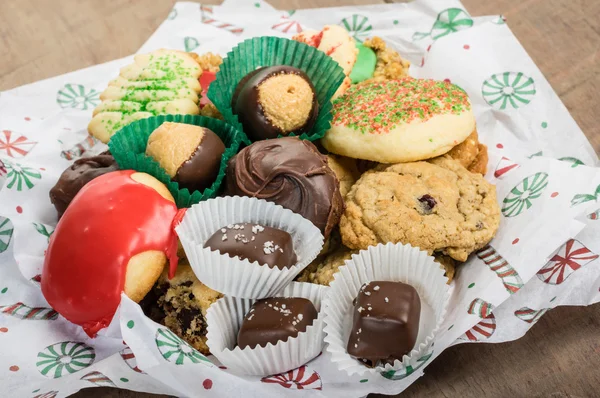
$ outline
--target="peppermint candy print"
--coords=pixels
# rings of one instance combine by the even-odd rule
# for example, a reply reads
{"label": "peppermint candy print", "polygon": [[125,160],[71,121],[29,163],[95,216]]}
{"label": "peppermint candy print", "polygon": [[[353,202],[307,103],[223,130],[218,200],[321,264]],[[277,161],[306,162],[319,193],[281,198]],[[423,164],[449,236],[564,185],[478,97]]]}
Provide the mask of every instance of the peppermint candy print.
{"label": "peppermint candy print", "polygon": [[439,13],[430,31],[431,32],[416,32],[413,36],[413,40],[420,40],[424,38],[429,37],[434,40],[452,33],[469,28],[473,26],[473,20],[465,10],[458,8],[449,8]]}
{"label": "peppermint candy print", "polygon": [[119,353],[124,362],[134,371],[141,374],[147,374],[141,370],[137,365],[137,361],[133,352],[130,348],[129,345],[119,352]]}
{"label": "peppermint candy print", "polygon": [[59,391],[48,391],[48,392],[36,395],[32,398],[54,398],[57,396],[58,392]]}
{"label": "peppermint candy print", "polygon": [[514,187],[503,200],[502,213],[505,217],[512,217],[517,216],[532,206],[532,202],[534,199],[539,198],[548,184],[548,174],[543,172],[539,172],[527,177]]}
{"label": "peppermint candy print", "polygon": [[58,91],[56,100],[61,108],[72,108],[82,110],[86,110],[94,108],[100,103],[99,92],[93,89],[86,89],[82,84],[72,84],[70,83],[65,85]]}
{"label": "peppermint candy print", "polygon": [[18,163],[14,163],[5,162],[5,166],[7,170],[7,183],[6,187],[9,189],[16,189],[17,191],[21,191],[25,189],[30,189],[35,186],[34,181],[37,179],[41,179],[41,174],[38,169],[23,166]]}
{"label": "peppermint candy print", "polygon": [[301,24],[296,21],[290,19],[289,16],[284,15],[280,19],[280,21],[272,26],[271,29],[284,33],[293,34],[297,34],[303,31]]}
{"label": "peppermint candy print", "polygon": [[184,47],[186,52],[190,52],[194,50],[199,47],[200,43],[199,42],[196,38],[192,37],[185,37],[184,40]]}
{"label": "peppermint candy print", "polygon": [[504,286],[509,294],[513,294],[523,287],[524,283],[516,270],[501,256],[497,252],[492,246],[488,245],[476,252],[478,258],[479,258],[501,279]]}
{"label": "peppermint candy print", "polygon": [[210,6],[200,5],[201,15],[201,21],[202,23],[214,26],[220,29],[228,30],[229,32],[237,35],[241,34],[245,30],[241,27],[225,22],[217,20],[213,18],[213,8],[214,7]]}
{"label": "peppermint candy print", "polygon": [[493,107],[504,111],[509,105],[515,109],[528,104],[536,93],[534,80],[521,72],[503,72],[491,76],[483,82],[482,89],[482,93],[483,97],[488,104]]}
{"label": "peppermint candy print", "polygon": [[574,168],[581,165],[585,165],[584,162],[583,162],[577,158],[573,157],[562,157],[557,160],[564,161],[570,163],[571,163],[571,167]]}
{"label": "peppermint candy print", "polygon": [[539,310],[535,310],[527,307],[523,307],[515,311],[514,315],[521,320],[530,324],[534,324],[551,308],[543,308]]}
{"label": "peppermint candy print", "polygon": [[82,156],[86,152],[92,149],[95,145],[99,143],[100,141],[93,137],[88,135],[85,139],[80,142],[76,144],[70,149],[62,151],[60,156],[68,160],[76,159]]}
{"label": "peppermint candy print", "polygon": [[296,369],[276,375],[261,378],[261,382],[266,383],[273,383],[278,384],[287,389],[296,390],[307,390],[311,389],[318,390],[322,390],[322,382],[318,373],[312,370],[305,365],[304,365]]}
{"label": "peppermint candy print", "polygon": [[571,202],[571,206],[573,206],[590,201],[597,201],[600,194],[600,185],[598,185],[595,190],[593,194],[577,194],[572,198]]}
{"label": "peppermint candy print", "polygon": [[203,355],[186,342],[169,330],[164,328],[157,329],[155,340],[158,349],[166,360],[174,363],[177,365],[183,365],[187,363],[202,363],[213,366],[211,362]]}
{"label": "peppermint candy print", "polygon": [[8,249],[13,233],[14,229],[12,223],[8,218],[0,216],[0,253],[2,253]]}
{"label": "peppermint candy print", "polygon": [[502,157],[496,168],[494,172],[494,177],[500,179],[502,179],[504,175],[510,171],[511,171],[521,166],[517,163],[513,162],[513,161],[506,157]]}
{"label": "peppermint candy print", "polygon": [[49,242],[49,240],[51,235],[54,231],[54,228],[45,225],[40,223],[32,223],[35,228],[37,232],[46,237]]}
{"label": "peppermint candy print", "polygon": [[43,307],[32,307],[28,306],[21,302],[16,303],[11,305],[0,306],[0,313],[15,317],[20,319],[27,320],[54,320],[58,318],[58,313],[51,308]]}
{"label": "peppermint candy print", "polygon": [[117,387],[112,380],[99,371],[94,371],[89,373],[88,373],[80,378],[80,380],[84,380],[90,382],[96,386],[103,387]]}
{"label": "peppermint candy print", "polygon": [[396,381],[401,380],[409,376],[422,367],[433,355],[433,351],[428,353],[417,359],[417,363],[416,366],[406,365],[408,366],[401,368],[403,369],[385,371],[380,373],[383,377],[387,379]]}
{"label": "peppermint candy print", "polygon": [[43,351],[38,353],[36,365],[39,372],[43,375],[50,378],[59,378],[65,375],[74,373],[91,365],[95,358],[95,352],[93,348],[83,343],[66,341],[47,346]]}
{"label": "peppermint candy print", "polygon": [[599,256],[591,251],[579,241],[574,239],[570,239],[556,252],[550,260],[536,275],[542,282],[553,285],[561,285],[571,274],[587,264],[597,259]]}
{"label": "peppermint candy print", "polygon": [[38,143],[34,141],[29,141],[27,137],[20,135],[18,135],[9,130],[3,130],[2,134],[0,134],[0,151],[4,151],[6,155],[12,158],[20,158],[26,156],[35,146]]}
{"label": "peppermint candy print", "polygon": [[339,24],[343,26],[347,30],[348,30],[355,40],[361,43],[364,41],[372,29],[372,26],[368,22],[368,17],[356,14],[353,14],[351,17],[345,18],[341,20]]}

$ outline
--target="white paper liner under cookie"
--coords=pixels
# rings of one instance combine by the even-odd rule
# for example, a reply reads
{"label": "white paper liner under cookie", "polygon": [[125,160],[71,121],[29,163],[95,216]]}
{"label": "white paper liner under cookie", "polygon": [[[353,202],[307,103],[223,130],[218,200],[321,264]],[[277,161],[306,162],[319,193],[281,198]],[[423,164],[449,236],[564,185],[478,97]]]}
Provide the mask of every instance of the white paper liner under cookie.
{"label": "white paper liner under cookie", "polygon": [[257,346],[253,348],[247,347],[241,350],[237,345],[237,334],[240,328],[244,317],[256,300],[235,298],[227,296],[220,299],[208,309],[206,318],[207,322],[207,344],[212,354],[224,365],[233,372],[242,375],[256,375],[265,376],[285,372],[301,366],[317,356],[321,352],[323,345],[323,314],[321,310],[321,303],[324,293],[329,287],[308,283],[293,282],[273,297],[301,297],[309,299],[314,305],[319,313],[317,318],[312,325],[308,326],[305,332],[299,333],[297,337],[278,342],[274,345],[269,342],[265,347]]}
{"label": "white paper liner under cookie", "polygon": [[[338,369],[346,371],[349,375],[356,374],[360,375],[380,373],[384,371],[398,370],[409,365],[415,367],[419,358],[428,353],[446,314],[451,289],[439,264],[425,252],[409,245],[393,244],[389,243],[385,245],[381,244],[361,251],[345,263],[334,276],[323,302],[323,308],[327,349]],[[414,348],[409,354],[391,364],[370,368],[347,353],[347,344],[352,327],[353,310],[353,301],[362,285],[371,281],[397,281],[413,285],[421,298],[421,313],[418,337]]]}
{"label": "white paper liner under cookie", "polygon": [[[281,290],[297,276],[319,253],[323,245],[323,235],[310,221],[295,213],[278,205],[256,198],[233,196],[235,197],[221,197],[201,202],[188,209],[182,221],[176,230],[190,264],[199,280],[212,289],[224,294],[235,297],[256,299],[269,297]],[[292,236],[293,245],[298,261],[295,265],[288,268],[281,269],[234,257],[203,247],[205,242],[219,229],[230,224],[238,224],[243,222],[273,227],[286,231]]]}

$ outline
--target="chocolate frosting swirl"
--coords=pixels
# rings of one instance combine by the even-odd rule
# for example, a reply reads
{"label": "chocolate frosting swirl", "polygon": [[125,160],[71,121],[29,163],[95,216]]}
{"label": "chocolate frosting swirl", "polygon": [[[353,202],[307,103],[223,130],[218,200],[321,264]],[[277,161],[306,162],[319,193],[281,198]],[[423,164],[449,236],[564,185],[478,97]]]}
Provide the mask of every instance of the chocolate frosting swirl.
{"label": "chocolate frosting swirl", "polygon": [[324,236],[328,237],[333,227],[338,224],[343,208],[343,200],[340,193],[338,180],[334,173],[327,165],[327,158],[318,152],[317,148],[310,142],[293,137],[286,137],[256,142],[245,148],[229,161],[226,176],[226,194],[255,197],[276,203],[301,215],[309,220],[323,232]]}
{"label": "chocolate frosting swirl", "polygon": [[50,199],[57,211],[60,219],[73,199],[85,184],[102,175],[119,169],[117,164],[114,158],[108,150],[96,156],[79,159],[63,172],[56,184],[49,192]]}

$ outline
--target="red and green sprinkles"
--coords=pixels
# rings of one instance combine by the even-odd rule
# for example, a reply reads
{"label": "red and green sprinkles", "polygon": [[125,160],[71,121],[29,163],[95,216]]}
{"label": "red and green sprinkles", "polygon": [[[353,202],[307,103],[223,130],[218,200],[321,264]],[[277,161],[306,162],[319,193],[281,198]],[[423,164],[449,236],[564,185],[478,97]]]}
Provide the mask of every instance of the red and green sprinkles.
{"label": "red and green sprinkles", "polygon": [[397,125],[411,122],[419,119],[424,122],[434,116],[444,114],[458,114],[471,109],[467,94],[458,86],[448,82],[423,79],[403,78],[405,79],[384,81],[351,86],[342,96],[333,102],[333,126],[345,126],[364,133],[379,134],[386,134]]}

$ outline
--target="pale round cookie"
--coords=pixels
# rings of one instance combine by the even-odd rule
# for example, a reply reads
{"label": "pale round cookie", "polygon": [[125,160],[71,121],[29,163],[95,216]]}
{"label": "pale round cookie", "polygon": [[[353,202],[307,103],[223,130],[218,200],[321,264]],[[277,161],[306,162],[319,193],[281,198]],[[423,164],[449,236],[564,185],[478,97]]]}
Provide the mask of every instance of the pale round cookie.
{"label": "pale round cookie", "polygon": [[375,169],[367,172],[355,183],[346,198],[346,209],[340,221],[340,231],[344,245],[352,249],[365,249],[369,246],[387,242],[409,244],[429,252],[445,254],[459,261],[466,261],[469,254],[489,243],[498,229],[500,218],[500,210],[497,203],[495,186],[484,180],[480,174],[473,174],[456,161],[446,156],[428,161],[379,166]]}
{"label": "pale round cookie", "polygon": [[334,100],[332,126],[322,140],[322,144],[328,151],[341,155],[384,163],[393,163],[408,162],[432,158],[444,154],[468,137],[475,128],[475,120],[467,94],[457,86],[447,82],[423,79],[404,78],[399,80],[371,81],[351,86],[340,98]]}

